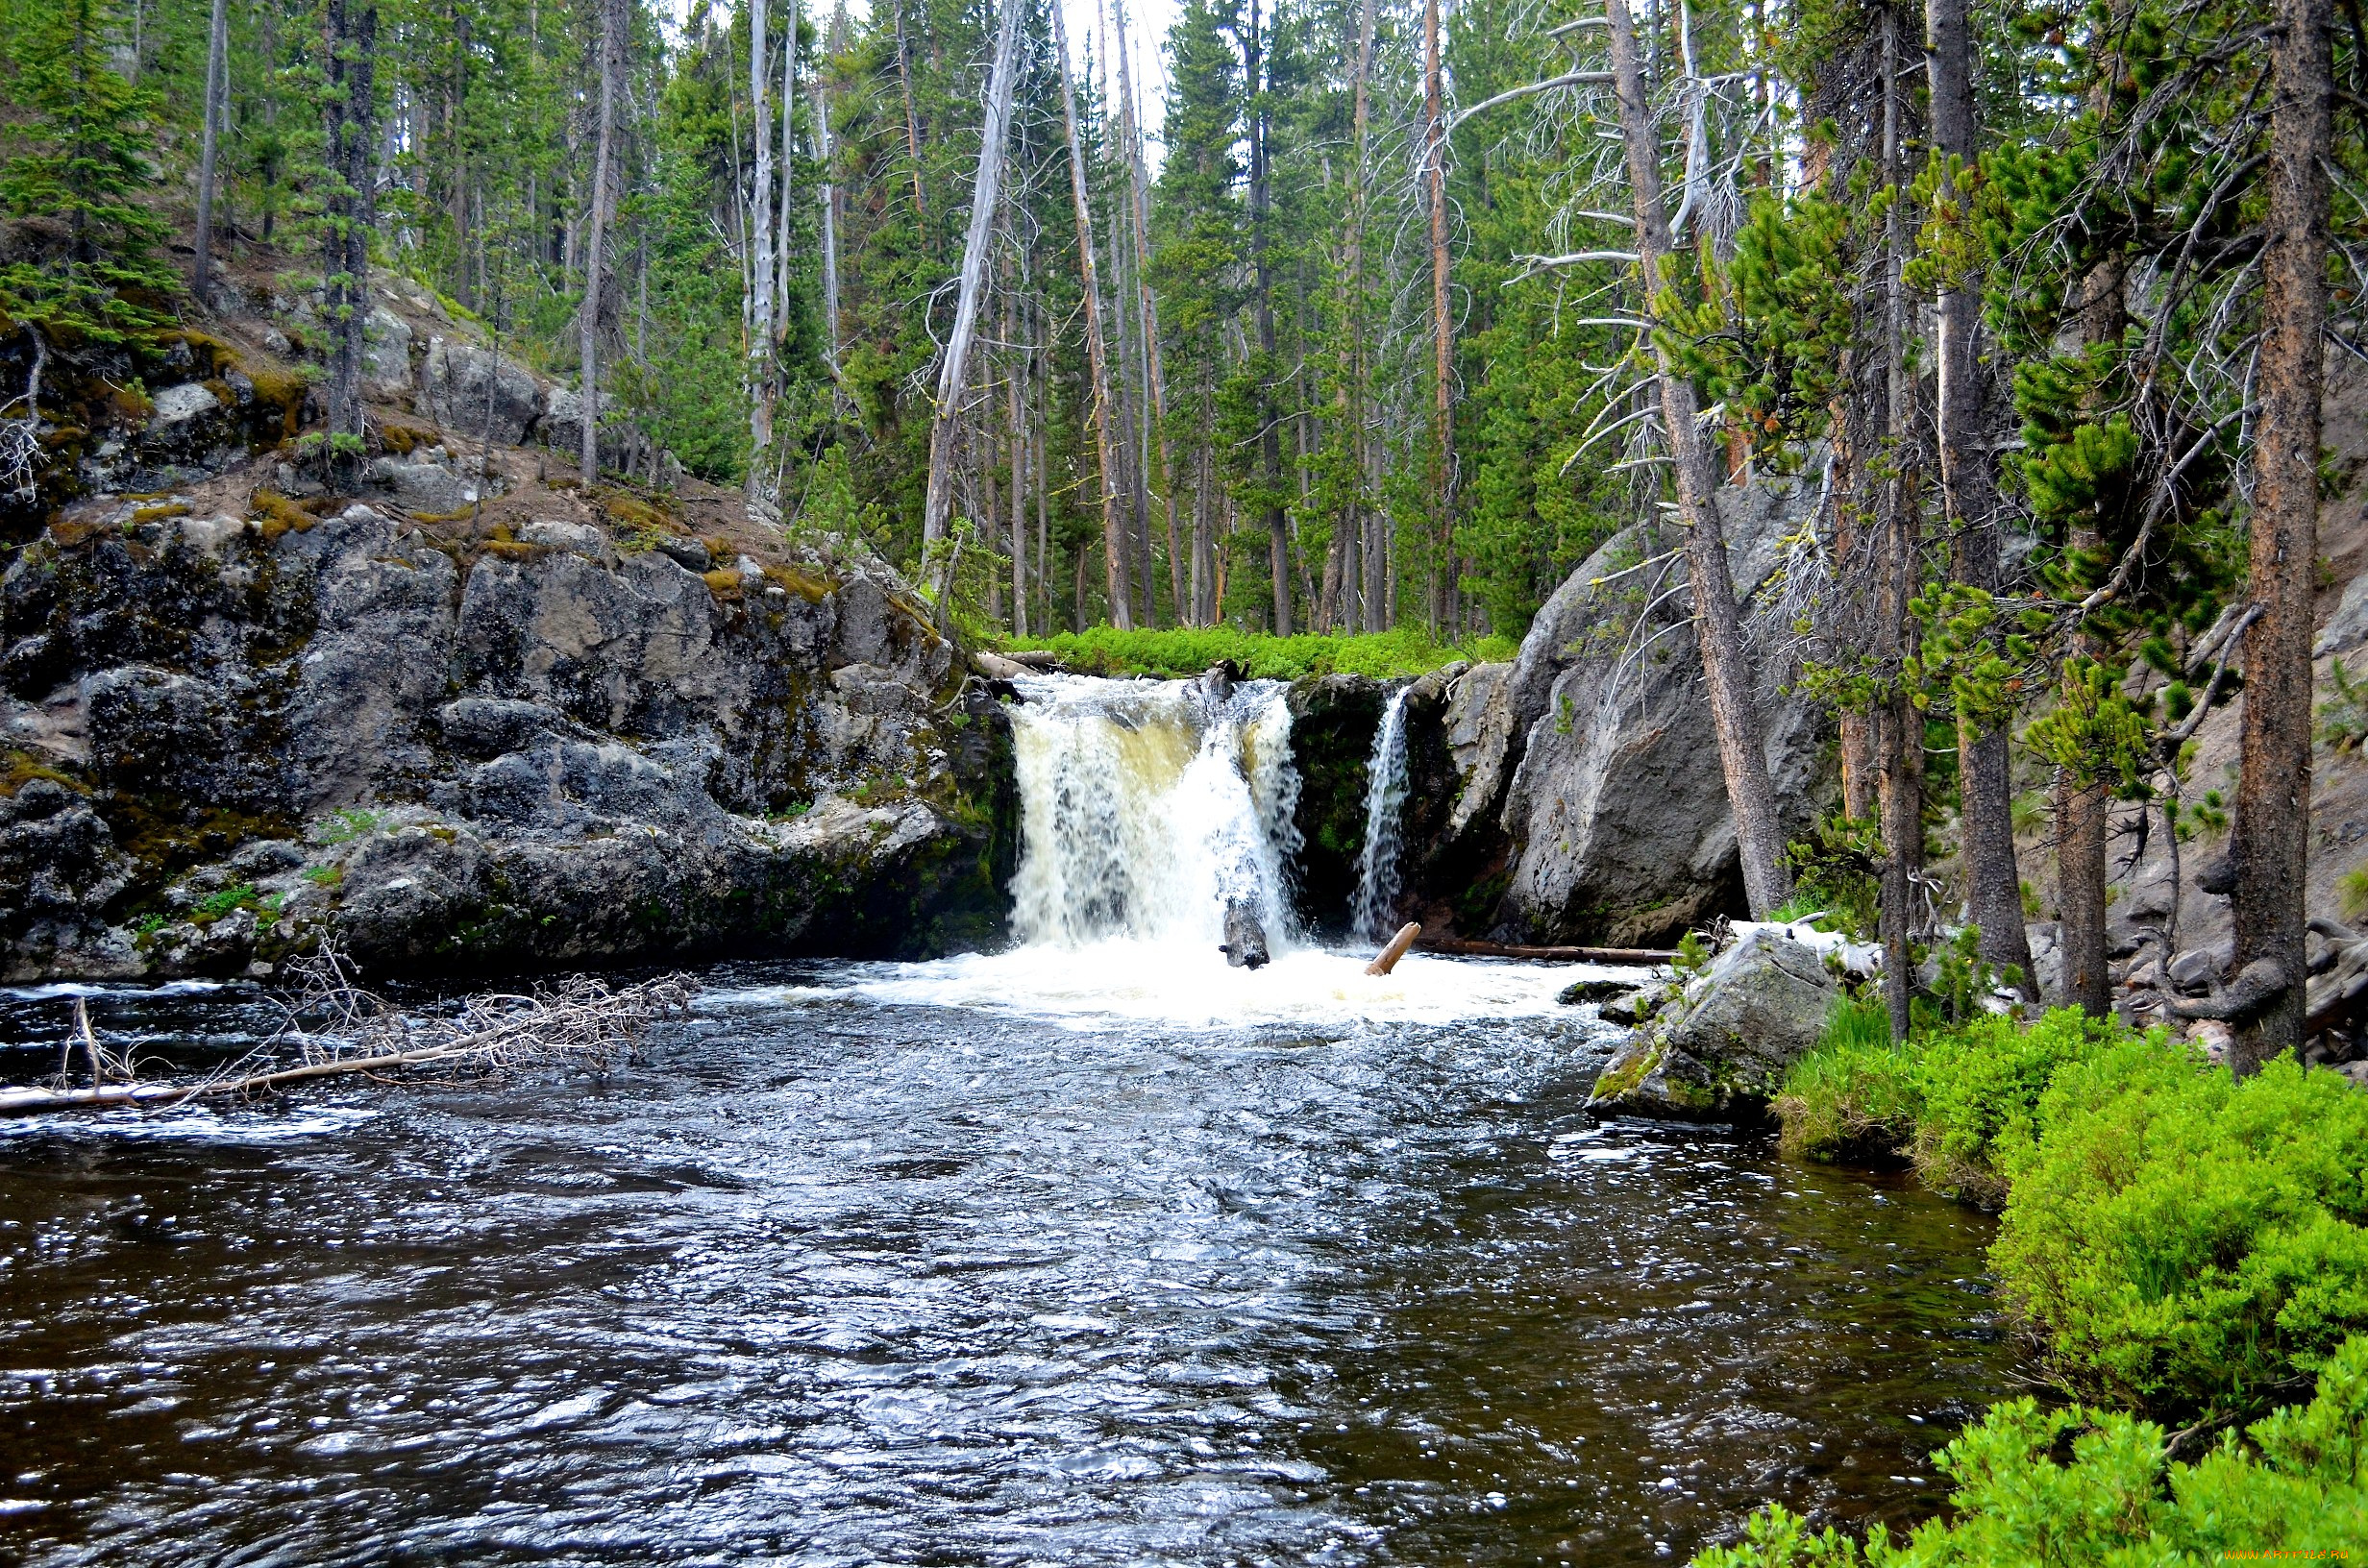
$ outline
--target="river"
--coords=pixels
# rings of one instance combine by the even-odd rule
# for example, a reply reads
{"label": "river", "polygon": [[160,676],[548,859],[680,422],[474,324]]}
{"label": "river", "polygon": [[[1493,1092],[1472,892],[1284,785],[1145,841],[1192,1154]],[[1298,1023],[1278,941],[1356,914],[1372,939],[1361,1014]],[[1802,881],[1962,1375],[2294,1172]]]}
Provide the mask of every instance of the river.
{"label": "river", "polygon": [[[1039,681],[1015,722],[1024,836],[1008,950],[911,965],[816,963],[709,968],[694,1006],[612,1072],[388,1086],[332,1080],[262,1104],[0,1125],[0,1556],[42,1564],[891,1564],[1643,1563],[1682,1559],[1772,1498],[1843,1521],[1921,1518],[1938,1500],[1930,1452],[2011,1381],[1981,1270],[1988,1222],[1896,1179],[1786,1164],[1762,1132],[1591,1118],[1584,1101],[1613,1035],[1554,996],[1572,970],[1413,955],[1387,978],[1295,930],[1286,889],[1296,787],[1279,688]],[[196,1071],[236,1057],[280,1016],[245,984],[0,992],[0,1078],[24,1083],[55,1071],[76,994],[111,1044],[160,1070]],[[1237,968],[1218,951],[1224,908],[1263,921],[1274,961]]]}
{"label": "river", "polygon": [[[1762,1498],[1902,1520],[1931,1507],[1929,1448],[2004,1386],[2007,1363],[1978,1275],[1985,1222],[1896,1181],[1780,1164],[1764,1136],[1634,1122],[1592,1125],[1581,1108],[1598,1039],[1586,1022],[1528,1015],[1467,1021],[1275,1021],[1221,1029],[926,1002],[990,983],[979,962],[908,968],[841,966],[712,973],[696,1014],[610,1078],[320,1091],[252,1109],[15,1125],[0,1144],[0,1422],[8,1456],[0,1553],[37,1562],[1656,1562],[1726,1535]],[[236,991],[100,996],[100,1026],[185,1060],[232,1049],[263,1010]],[[62,1003],[32,996],[0,1012],[24,1066],[55,1046]],[[1412,959],[1414,982],[1482,972],[1517,1006],[1521,968]]]}

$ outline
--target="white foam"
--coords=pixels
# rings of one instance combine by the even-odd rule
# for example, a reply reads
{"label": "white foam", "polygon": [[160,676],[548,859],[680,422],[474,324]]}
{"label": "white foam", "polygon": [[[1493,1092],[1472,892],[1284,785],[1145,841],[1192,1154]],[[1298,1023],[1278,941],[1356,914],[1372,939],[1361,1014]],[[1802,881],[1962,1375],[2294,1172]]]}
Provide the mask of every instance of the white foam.
{"label": "white foam", "polygon": [[1632,972],[1587,966],[1553,966],[1463,960],[1410,954],[1385,978],[1363,973],[1371,953],[1295,948],[1257,970],[1230,968],[1213,947],[1120,940],[1073,947],[1031,945],[998,954],[968,955],[923,963],[851,965],[833,984],[705,993],[702,1006],[855,997],[888,1005],[939,1007],[1042,1019],[1083,1030],[1120,1022],[1154,1022],[1184,1031],[1277,1024],[1433,1023],[1547,1016],[1567,1011],[1555,998],[1574,979]]}

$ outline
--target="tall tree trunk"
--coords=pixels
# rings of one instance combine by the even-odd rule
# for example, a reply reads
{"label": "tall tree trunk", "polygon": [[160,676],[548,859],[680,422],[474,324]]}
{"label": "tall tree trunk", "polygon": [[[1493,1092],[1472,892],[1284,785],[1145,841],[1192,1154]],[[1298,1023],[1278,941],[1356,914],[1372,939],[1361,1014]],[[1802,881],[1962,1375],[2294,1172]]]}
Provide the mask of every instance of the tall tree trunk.
{"label": "tall tree trunk", "polygon": [[2304,908],[2311,804],[2312,622],[2330,218],[2329,160],[2331,144],[2331,7],[2329,0],[2277,0],[2268,190],[2258,425],[2249,554],[2250,595],[2263,609],[2247,645],[2239,785],[2232,834],[2234,961],[2239,975],[2258,964],[2276,989],[2239,1033],[2232,1065],[2240,1076],[2302,1041],[2306,968]]}
{"label": "tall tree trunk", "polygon": [[[2100,1017],[2110,1012],[2107,922],[2109,792],[2104,776],[2084,777],[2081,770],[2060,767],[2053,788],[2058,845],[2058,896],[2064,965],[2064,1001]],[[2093,347],[2120,342],[2126,320],[2127,259],[2113,251],[2084,279],[2080,316],[2083,340]],[[2067,687],[2078,678],[2076,664],[2102,651],[2096,638],[2075,629],[2065,674]],[[2077,556],[2096,551],[2102,541],[2093,525],[2070,528],[2067,549]]]}
{"label": "tall tree trunk", "polygon": [[[1696,392],[1656,332],[1654,346],[1664,425],[1675,477],[1699,645],[1750,910],[1762,918],[1782,904],[1789,888],[1782,857],[1783,845],[1723,534],[1712,499],[1716,476],[1700,429]],[[1610,50],[1634,208],[1641,291],[1646,316],[1656,315],[1672,239],[1662,194],[1659,152],[1627,0],[1607,0]]]}
{"label": "tall tree trunk", "polygon": [[[1014,343],[1007,381],[1007,416],[1010,472],[1010,502],[1009,529],[1012,576],[1012,629],[1019,638],[1028,636],[1028,590],[1025,483],[1027,438],[1023,412],[1029,359],[1027,349],[1019,346],[1021,313],[1016,304],[1007,313],[1007,335]],[[1021,287],[1024,293],[1027,285],[1024,251],[1022,257]]]}
{"label": "tall tree trunk", "polygon": [[969,362],[983,294],[996,217],[1013,97],[1020,0],[1004,0],[989,85],[970,218],[961,266],[956,315],[949,345],[940,366],[932,428],[924,523],[924,552],[947,535],[951,520],[955,440],[968,382]]}
{"label": "tall tree trunk", "polygon": [[1428,212],[1432,281],[1432,324],[1434,342],[1434,432],[1432,490],[1433,525],[1431,624],[1435,634],[1447,635],[1454,574],[1452,493],[1453,469],[1452,388],[1453,336],[1450,299],[1450,262],[1444,184],[1447,131],[1444,119],[1440,0],[1424,0],[1425,102],[1423,179]]}
{"label": "tall tree trunk", "polygon": [[358,478],[364,430],[360,382],[368,302],[368,238],[374,220],[374,82],[377,14],[375,4],[351,11],[347,0],[328,0],[323,12],[330,77],[324,107],[331,178],[324,233],[325,313],[333,330],[328,420],[330,474],[335,486],[346,489]]}
{"label": "tall tree trunk", "polygon": [[[1986,448],[1986,379],[1980,359],[1980,293],[1978,281],[1968,278],[1941,290],[1936,306],[1938,324],[1936,420],[1941,499],[1955,549],[1954,571],[1961,585],[1995,594],[2002,565],[1993,456]],[[1970,918],[1980,929],[1980,955],[1996,968],[2019,972],[2024,996],[2037,999],[2036,979],[2025,929],[2019,869],[2013,838],[2008,730],[1974,714],[1959,720],[1961,847]],[[1979,156],[1968,0],[1927,0],[1927,49],[1934,150],[1969,177]],[[1953,200],[1961,211],[1970,205],[1971,190],[1954,183],[1935,200]]]}
{"label": "tall tree trunk", "polygon": [[[752,502],[764,496],[772,442],[776,394],[775,232],[772,213],[774,152],[769,106],[770,79],[767,67],[769,22],[766,0],[750,0],[750,83],[753,158],[749,227],[752,249],[747,276],[749,381],[751,430],[751,452],[746,480],[747,495]],[[603,68],[604,102],[600,159],[604,169],[608,144],[607,72]],[[592,335],[587,324],[584,354],[587,390],[591,385]],[[591,320],[598,283],[587,289],[587,323]],[[596,180],[594,203],[596,234],[602,191]],[[604,60],[609,0],[603,0]],[[585,482],[591,482],[593,458],[584,458]],[[590,267],[596,281],[600,263],[596,253]],[[586,425],[592,422],[587,403]]]}
{"label": "tall tree trunk", "polygon": [[1172,607],[1179,624],[1187,619],[1183,562],[1180,554],[1177,523],[1177,485],[1168,426],[1162,349],[1156,298],[1151,282],[1151,253],[1147,212],[1149,184],[1132,77],[1124,0],[1113,0],[1122,136],[1126,144],[1142,337],[1147,355],[1146,382],[1163,496]]}
{"label": "tall tree trunk", "polygon": [[1905,1041],[1911,1029],[1913,965],[1911,942],[1914,918],[1915,881],[1923,867],[1922,722],[1907,688],[1905,662],[1914,650],[1911,601],[1916,588],[1915,510],[1908,461],[1913,408],[1907,355],[1908,307],[1903,274],[1907,249],[1901,183],[1903,145],[1897,12],[1887,9],[1883,15],[1884,99],[1883,177],[1887,192],[1884,249],[1885,322],[1884,340],[1886,476],[1881,490],[1882,576],[1878,597],[1878,655],[1887,691],[1878,711],[1881,831],[1885,850],[1880,917],[1885,952],[1886,996],[1894,1041]]}
{"label": "tall tree trunk", "polygon": [[837,190],[832,175],[832,150],[828,111],[818,69],[809,80],[809,95],[818,161],[822,171],[820,185],[820,223],[826,363],[835,384],[839,380],[841,336],[837,234]]}
{"label": "tall tree trunk", "polygon": [[892,0],[899,85],[903,111],[916,224],[925,227],[926,216],[917,114],[911,82],[911,70],[902,0]]}
{"label": "tall tree trunk", "polygon": [[[1123,527],[1119,511],[1109,372],[1102,329],[1102,298],[1097,264],[1087,172],[1082,156],[1072,72],[1066,51],[1063,7],[1050,6],[1054,45],[1061,81],[1065,135],[1070,160],[1094,408],[1092,416],[1100,469],[1106,587],[1113,623],[1122,630],[1133,629],[1123,555]],[[1082,554],[1080,551],[1077,620],[1083,630]]]}
{"label": "tall tree trunk", "polygon": [[211,306],[211,253],[218,149],[227,105],[227,0],[213,0],[210,16],[199,179],[197,225],[194,241],[193,293],[201,305]]}
{"label": "tall tree trunk", "polygon": [[1259,443],[1264,514],[1269,535],[1275,635],[1288,636],[1293,632],[1292,586],[1287,522],[1281,499],[1280,434],[1272,389],[1272,363],[1276,343],[1268,250],[1270,190],[1268,130],[1270,114],[1263,64],[1266,50],[1260,28],[1258,0],[1250,0],[1247,30],[1244,37],[1245,90],[1248,97],[1248,213],[1253,286],[1253,316],[1260,356],[1258,379]]}
{"label": "tall tree trunk", "polygon": [[587,486],[597,481],[599,411],[598,331],[605,288],[605,245],[608,200],[614,159],[615,101],[623,65],[623,19],[620,14],[621,0],[602,0],[600,118],[587,229],[586,283],[580,314],[581,404],[580,466],[581,481]]}
{"label": "tall tree trunk", "polygon": [[793,135],[799,15],[795,0],[789,0],[785,19],[785,34],[782,52],[780,126],[779,131],[780,187],[777,206],[775,287],[775,315],[777,323],[786,324],[792,265],[791,257],[794,149]]}
{"label": "tall tree trunk", "polygon": [[[1370,79],[1377,23],[1377,0],[1365,0],[1360,11],[1358,53],[1352,101],[1352,149],[1350,218],[1345,237],[1347,291],[1344,308],[1348,331],[1348,373],[1344,380],[1344,437],[1353,480],[1347,528],[1354,544],[1347,566],[1352,577],[1350,592],[1364,631],[1378,631],[1379,568],[1371,538],[1374,525],[1366,502],[1366,425],[1370,393],[1366,334],[1368,302],[1364,252],[1369,222]],[[1349,622],[1347,629],[1358,630],[1358,622]]]}

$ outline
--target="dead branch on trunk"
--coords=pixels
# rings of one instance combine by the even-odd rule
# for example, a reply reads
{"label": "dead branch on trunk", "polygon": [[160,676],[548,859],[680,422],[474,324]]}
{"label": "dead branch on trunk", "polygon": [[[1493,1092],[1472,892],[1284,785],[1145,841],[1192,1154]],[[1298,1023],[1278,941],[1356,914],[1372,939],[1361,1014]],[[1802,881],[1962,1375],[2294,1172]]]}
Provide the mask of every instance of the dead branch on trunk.
{"label": "dead branch on trunk", "polygon": [[[293,966],[301,987],[281,1001],[284,1020],[272,1036],[240,1060],[198,1081],[138,1081],[135,1062],[107,1048],[91,1027],[84,1001],[75,1004],[75,1027],[60,1074],[47,1084],[0,1089],[0,1115],[36,1115],[54,1111],[171,1107],[199,1099],[253,1096],[313,1079],[403,1072],[425,1067],[490,1074],[562,1062],[603,1071],[632,1055],[643,1028],[654,1019],[682,1014],[697,986],[688,976],[676,973],[617,990],[595,976],[579,976],[530,993],[486,992],[470,996],[450,1013],[425,1017],[405,1012],[358,985],[350,960],[327,949]],[[91,1082],[78,1089],[63,1070],[79,1044]]]}

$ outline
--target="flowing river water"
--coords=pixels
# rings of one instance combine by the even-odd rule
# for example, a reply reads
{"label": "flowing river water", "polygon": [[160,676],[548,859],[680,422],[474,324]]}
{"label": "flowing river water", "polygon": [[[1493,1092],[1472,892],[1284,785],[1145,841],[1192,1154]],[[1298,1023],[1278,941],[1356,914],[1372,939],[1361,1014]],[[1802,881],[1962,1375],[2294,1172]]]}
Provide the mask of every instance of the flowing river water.
{"label": "flowing river water", "polygon": [[[609,1077],[322,1089],[249,1108],[22,1122],[0,1129],[0,1557],[45,1563],[1645,1563],[1681,1559],[1771,1498],[1844,1520],[1918,1518],[1937,1501],[1929,1452],[2010,1382],[1981,1274],[1986,1222],[1898,1180],[1788,1164],[1753,1131],[1590,1119],[1583,1100],[1608,1040],[1588,1010],[1554,1002],[1570,970],[1413,956],[1384,981],[1351,956],[1286,941],[1259,972],[1226,967],[1199,905],[1160,889],[1197,876],[1196,898],[1287,858],[1276,762],[1287,734],[1251,692],[1230,719],[1161,737],[1159,714],[1045,710],[1020,736],[1030,821],[1018,920],[1067,919],[997,954],[913,965],[780,964],[710,970],[695,1010]],[[259,991],[88,989],[94,1023],[144,1056],[199,1065],[234,1054],[275,1016]],[[69,1003],[56,987],[0,996],[1,1068],[19,1081],[55,1068]],[[1079,832],[1133,834],[1128,857],[1045,843],[1061,788]],[[1114,775],[1172,792],[1198,769],[1240,813],[1101,788]]]}

